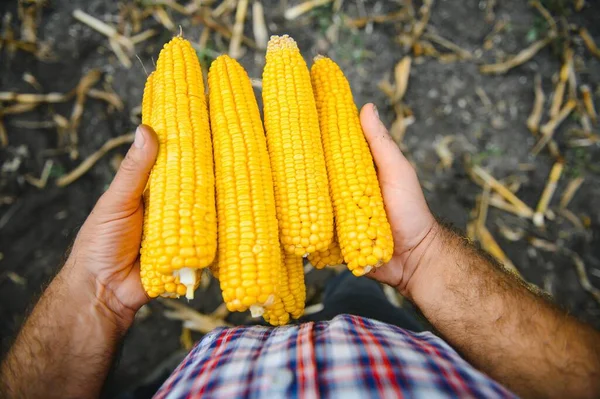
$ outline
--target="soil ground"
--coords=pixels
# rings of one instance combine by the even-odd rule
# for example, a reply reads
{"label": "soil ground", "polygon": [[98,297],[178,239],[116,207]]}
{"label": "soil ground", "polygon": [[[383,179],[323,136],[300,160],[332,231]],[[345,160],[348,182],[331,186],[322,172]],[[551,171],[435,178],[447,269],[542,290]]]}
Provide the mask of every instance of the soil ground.
{"label": "soil ground", "polygon": [[[535,209],[554,160],[545,152],[534,158],[529,153],[536,140],[524,125],[532,106],[534,74],[541,73],[545,94],[549,95],[561,63],[555,48],[548,46],[527,63],[499,76],[480,74],[478,63],[495,61],[498,56],[517,53],[544,32],[539,14],[523,1],[499,0],[495,8],[495,21],[505,19],[508,27],[496,36],[493,50],[482,50],[482,43],[495,24],[484,21],[486,1],[435,1],[429,25],[435,32],[477,55],[474,61],[443,63],[433,57],[414,60],[405,101],[414,112],[415,123],[408,128],[404,141],[406,152],[416,166],[430,205],[437,216],[464,230],[480,189],[465,173],[463,155],[469,154],[500,179],[515,174],[523,183],[518,196]],[[110,163],[114,153],[125,153],[126,145],[105,156],[88,173],[66,188],[57,188],[52,180],[79,164],[65,155],[51,156],[55,163],[49,185],[41,190],[26,183],[22,176],[28,173],[38,176],[48,156],[44,151],[56,147],[55,130],[22,128],[18,122],[49,120],[49,107],[40,107],[34,112],[5,118],[10,144],[0,151],[0,193],[14,202],[0,205],[0,332],[4,353],[36,298],[61,265],[63,256],[92,207],[115,173]],[[97,67],[112,77],[112,85],[126,105],[122,112],[109,112],[105,103],[88,99],[81,124],[79,151],[83,159],[110,138],[135,129],[129,112],[140,103],[146,74],[141,64],[150,71],[161,45],[173,35],[148,18],[143,27],[156,27],[161,33],[135,49],[142,63],[136,61],[131,69],[122,68],[111,52],[104,37],[72,19],[72,11],[79,8],[104,20],[118,13],[118,2],[95,0],[52,0],[43,13],[38,36],[51,44],[57,60],[43,63],[20,51],[12,58],[0,52],[0,91],[32,92],[32,88],[21,79],[25,72],[35,75],[45,92],[65,92],[73,88],[85,71]],[[542,238],[578,253],[584,260],[591,283],[600,287],[600,210],[595,201],[600,200],[599,147],[567,148],[568,128],[577,125],[577,116],[569,118],[555,136],[568,165],[551,206],[555,207],[570,177],[581,175],[586,180],[568,208],[586,223],[582,231],[559,216],[543,230],[534,227],[531,223],[496,209],[490,209],[487,226],[526,280],[548,290],[558,304],[576,316],[600,328],[600,306],[582,287],[570,257],[532,247],[525,238],[512,242],[500,235],[499,225],[525,230],[526,236]],[[341,28],[337,44],[330,43],[325,35],[333,19],[328,7],[317,9],[294,21],[284,20],[285,2],[265,1],[269,34],[288,33],[296,39],[308,62],[318,53],[326,54],[338,61],[350,80],[357,104],[376,103],[385,122],[392,123],[395,114],[377,84],[382,78],[391,76],[395,64],[407,53],[394,41],[403,24],[388,23],[357,30]],[[135,388],[162,364],[169,369],[181,355],[180,322],[169,320],[163,315],[164,306],[154,301],[143,312],[125,339],[120,359],[107,387],[106,397]],[[569,2],[547,1],[557,10],[561,4],[569,3],[563,17],[587,30],[600,44],[600,2],[588,1],[583,12],[573,13]],[[578,79],[590,86],[599,104],[600,60],[591,56],[577,38],[574,49],[579,61]],[[400,8],[399,1],[345,1],[341,11],[353,18],[365,13],[382,14]],[[221,294],[214,280],[190,305],[202,312],[210,312],[218,306]],[[450,169],[440,168],[434,145],[448,134],[457,137],[450,147],[456,157]],[[263,62],[261,54],[248,51],[241,59],[251,77],[260,78]],[[197,39],[203,26],[173,15],[187,38]],[[312,272],[310,289],[317,303],[320,288],[331,272]],[[10,10],[16,16],[16,1],[0,3],[0,14]],[[55,111],[68,117],[73,103],[55,105]],[[226,51],[227,45],[214,40],[210,45],[216,53]],[[534,168],[524,172],[519,164],[534,164]],[[229,321],[241,323],[245,317],[237,315]],[[251,36],[251,21],[247,22],[245,32]],[[22,280],[8,277],[15,272]]]}

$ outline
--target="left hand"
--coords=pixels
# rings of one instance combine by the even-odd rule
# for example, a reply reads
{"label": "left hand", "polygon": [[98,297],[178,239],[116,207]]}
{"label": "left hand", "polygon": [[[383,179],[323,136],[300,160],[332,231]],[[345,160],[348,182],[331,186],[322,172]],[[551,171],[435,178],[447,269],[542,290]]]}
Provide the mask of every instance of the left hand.
{"label": "left hand", "polygon": [[158,140],[155,132],[148,126],[140,125],[136,131],[134,142],[129,150],[109,188],[100,198],[79,232],[75,241],[70,255],[61,274],[69,276],[64,280],[75,281],[93,292],[100,304],[116,315],[118,320],[125,323],[130,323],[137,310],[149,300],[141,284],[139,256],[141,242],[144,206],[142,197],[151,169],[155,162],[158,150]]}

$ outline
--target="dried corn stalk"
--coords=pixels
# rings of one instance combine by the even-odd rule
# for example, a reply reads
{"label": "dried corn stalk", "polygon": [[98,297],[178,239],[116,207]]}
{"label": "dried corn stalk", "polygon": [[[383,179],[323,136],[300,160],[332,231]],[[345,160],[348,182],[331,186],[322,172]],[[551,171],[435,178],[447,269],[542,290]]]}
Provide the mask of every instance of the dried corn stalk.
{"label": "dried corn stalk", "polygon": [[287,9],[284,14],[285,19],[289,20],[293,20],[311,10],[317,7],[325,5],[330,3],[334,0],[308,0],[296,6]]}
{"label": "dried corn stalk", "polygon": [[542,87],[542,79],[539,73],[535,77],[535,95],[534,104],[530,115],[527,120],[527,126],[530,131],[535,135],[538,133],[539,125],[542,116],[543,108],[545,97]]}
{"label": "dried corn stalk", "polygon": [[244,22],[245,22],[248,5],[248,0],[239,0],[238,3],[235,18],[235,23],[232,30],[232,36],[230,41],[229,50],[229,55],[233,58],[238,58],[242,55],[241,48],[241,43],[243,34]]}
{"label": "dried corn stalk", "polygon": [[82,163],[69,173],[57,179],[56,184],[59,187],[64,187],[72,183],[84,174],[100,159],[109,151],[121,145],[132,143],[134,138],[134,133],[130,133],[110,139],[98,150],[85,159]]}
{"label": "dried corn stalk", "polygon": [[254,1],[252,10],[253,24],[253,33],[258,49],[264,50],[267,48],[268,38],[268,32],[267,27],[265,22],[264,11],[261,1]]}
{"label": "dried corn stalk", "polygon": [[525,49],[523,50],[513,57],[504,62],[492,64],[487,64],[480,67],[480,72],[486,74],[501,74],[505,73],[509,70],[526,62],[533,58],[540,50],[550,43],[551,39],[549,37],[535,42]]}
{"label": "dried corn stalk", "polygon": [[542,227],[544,224],[544,214],[545,214],[549,204],[556,189],[558,180],[559,180],[562,173],[564,166],[564,161],[559,161],[554,164],[551,170],[547,183],[538,203],[535,214],[533,216],[533,223],[538,227]]}

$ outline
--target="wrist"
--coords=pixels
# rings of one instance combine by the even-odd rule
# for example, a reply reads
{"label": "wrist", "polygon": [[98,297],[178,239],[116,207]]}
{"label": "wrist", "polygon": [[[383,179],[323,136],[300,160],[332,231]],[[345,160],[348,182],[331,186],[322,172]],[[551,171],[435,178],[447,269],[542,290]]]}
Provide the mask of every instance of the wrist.
{"label": "wrist", "polygon": [[55,279],[60,288],[75,306],[82,311],[82,316],[89,316],[101,324],[103,328],[119,335],[124,335],[133,322],[135,311],[124,306],[115,298],[114,294],[91,273],[84,267],[80,267],[69,259]]}
{"label": "wrist", "polygon": [[445,269],[452,252],[450,249],[455,234],[444,227],[436,221],[432,227],[411,256],[413,258],[407,260],[405,267],[412,272],[401,293],[415,303],[418,303],[421,298],[425,298],[435,295],[436,288],[441,284],[444,279]]}

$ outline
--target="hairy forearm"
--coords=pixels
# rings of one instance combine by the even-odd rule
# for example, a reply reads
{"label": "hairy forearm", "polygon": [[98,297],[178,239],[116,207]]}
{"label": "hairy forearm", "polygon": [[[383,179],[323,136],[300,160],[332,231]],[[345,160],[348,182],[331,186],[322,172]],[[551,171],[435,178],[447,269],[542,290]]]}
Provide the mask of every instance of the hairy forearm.
{"label": "hairy forearm", "polygon": [[68,264],[52,282],[42,296],[24,325],[8,355],[2,364],[0,376],[0,398],[34,398],[38,397],[51,398],[85,398],[98,396],[109,369],[119,341],[126,330],[122,322],[97,299],[97,289],[94,282],[75,272]]}
{"label": "hairy forearm", "polygon": [[598,397],[600,393],[600,334],[592,328],[561,311],[533,290],[529,289],[523,281],[507,272],[483,255],[464,239],[440,226],[427,244],[431,246],[427,256],[422,259],[416,273],[420,273],[419,280],[428,282],[427,286],[408,287],[412,299],[427,318],[443,337],[465,356],[472,364],[523,396],[530,397]]}

